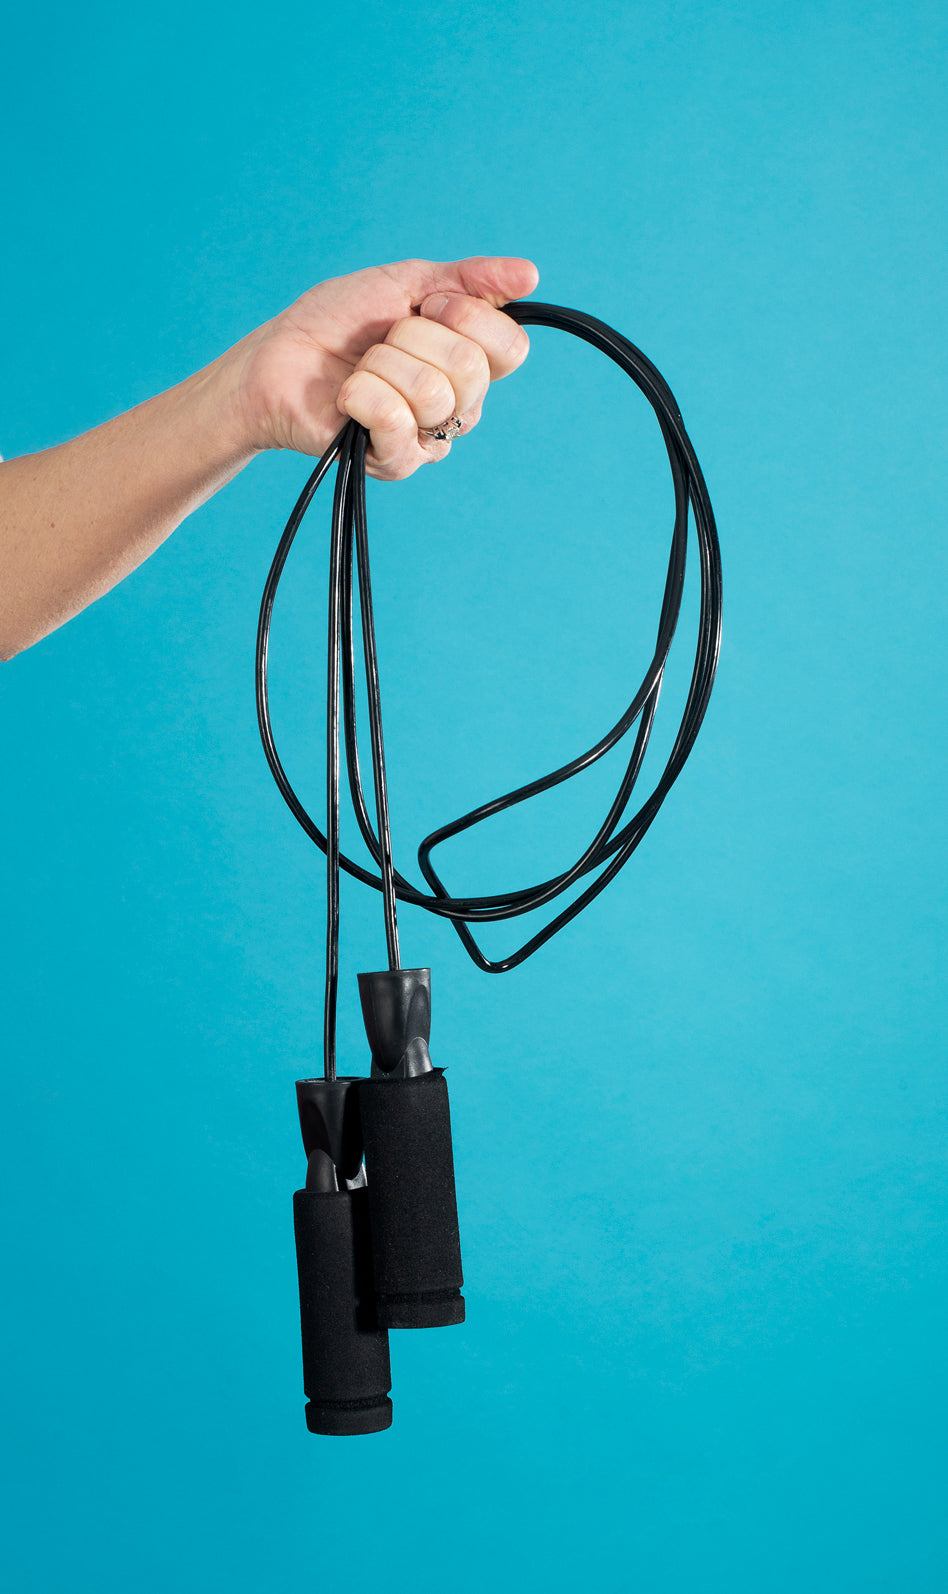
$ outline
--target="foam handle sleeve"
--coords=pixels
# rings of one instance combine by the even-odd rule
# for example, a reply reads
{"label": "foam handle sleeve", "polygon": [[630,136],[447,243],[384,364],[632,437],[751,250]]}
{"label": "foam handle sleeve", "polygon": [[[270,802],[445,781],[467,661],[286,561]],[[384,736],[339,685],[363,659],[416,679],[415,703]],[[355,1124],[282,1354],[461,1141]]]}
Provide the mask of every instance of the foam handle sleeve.
{"label": "foam handle sleeve", "polygon": [[294,1217],[299,1277],[304,1386],[308,1401],[305,1418],[310,1432],[329,1435],[353,1435],[380,1431],[392,1425],[390,1362],[387,1331],[379,1325],[374,1308],[367,1190],[329,1191],[298,1190],[294,1195]]}
{"label": "foam handle sleeve", "polygon": [[379,1077],[361,1081],[359,1091],[371,1225],[371,1237],[378,1322],[390,1328],[445,1326],[464,1321],[465,1306],[460,1291],[462,1276],[448,1094],[442,1069],[431,1069],[414,1077]]}

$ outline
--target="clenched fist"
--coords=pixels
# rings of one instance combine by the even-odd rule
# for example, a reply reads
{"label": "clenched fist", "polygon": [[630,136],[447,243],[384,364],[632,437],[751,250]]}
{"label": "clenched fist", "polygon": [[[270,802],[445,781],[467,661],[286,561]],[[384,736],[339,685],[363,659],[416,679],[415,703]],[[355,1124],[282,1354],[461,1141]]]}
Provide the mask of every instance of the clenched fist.
{"label": "clenched fist", "polygon": [[353,417],[370,431],[367,472],[385,481],[406,477],[427,461],[442,458],[451,447],[421,434],[456,416],[465,432],[477,423],[489,383],[514,371],[525,359],[529,346],[526,332],[496,307],[533,290],[538,274],[529,260],[477,257],[447,265],[417,259],[373,268],[322,283],[229,352],[240,364],[240,381],[249,435],[256,448],[288,448],[312,455],[321,455],[340,427],[340,415]]}

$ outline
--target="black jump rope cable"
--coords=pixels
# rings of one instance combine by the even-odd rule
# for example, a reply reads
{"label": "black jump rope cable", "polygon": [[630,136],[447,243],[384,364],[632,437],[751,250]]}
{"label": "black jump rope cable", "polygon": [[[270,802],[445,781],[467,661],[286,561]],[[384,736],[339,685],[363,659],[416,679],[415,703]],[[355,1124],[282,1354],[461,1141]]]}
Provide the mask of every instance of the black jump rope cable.
{"label": "black jump rope cable", "polygon": [[[292,814],[327,858],[327,924],[323,1078],[297,1081],[297,1098],[307,1163],[306,1186],[294,1196],[307,1424],[311,1432],[340,1435],[379,1431],[392,1423],[388,1329],[442,1326],[463,1321],[464,1309],[447,1086],[429,1057],[430,970],[400,968],[396,906],[399,899],[449,919],[473,961],[485,972],[502,973],[520,964],[581,911],[618,873],[644,837],[691,751],[710,699],[720,647],[722,590],[719,544],[707,489],[675,399],[656,367],[624,336],[583,312],[536,302],[513,302],[503,308],[518,324],[550,326],[575,335],[610,357],[640,388],[655,412],[665,443],[674,486],[675,517],[655,649],[642,681],[618,723],[587,751],[549,774],[496,798],[426,836],[418,850],[419,865],[432,894],[417,890],[393,865],[369,561],[365,484],[366,430],[352,420],[343,426],[316,467],[291,513],[268,574],[261,603],[256,650],[256,697],[261,740],[275,781]],[[273,606],[286,561],[309,504],[334,463],[336,467],[331,529],[327,685],[327,815],[325,835],[308,814],[286,775],[274,742],[268,699],[268,647]],[[593,840],[570,868],[532,888],[491,896],[458,898],[448,894],[430,859],[435,848],[452,837],[573,777],[608,753],[638,723],[631,754],[614,801]],[[358,976],[371,1059],[370,1077],[337,1077],[335,1032],[338,976],[340,868],[382,893],[389,969]],[[690,505],[701,567],[698,634],[690,686],[676,739],[655,789],[627,822],[621,824],[645,757],[684,590]],[[495,962],[485,956],[468,926],[516,917],[542,907],[600,867],[598,876],[515,952]],[[373,828],[362,782],[357,741],[353,593],[354,577],[359,595],[376,817]],[[339,851],[340,687],[348,785],[360,833],[380,872],[376,875]]]}

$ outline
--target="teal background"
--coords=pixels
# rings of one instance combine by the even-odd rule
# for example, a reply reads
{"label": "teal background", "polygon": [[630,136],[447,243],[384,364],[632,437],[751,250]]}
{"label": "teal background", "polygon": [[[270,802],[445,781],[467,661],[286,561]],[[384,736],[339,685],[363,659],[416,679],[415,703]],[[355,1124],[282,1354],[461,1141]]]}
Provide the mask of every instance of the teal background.
{"label": "teal background", "polygon": [[[3,670],[3,1378],[3,1583],[14,1594],[292,1594],[301,1589],[568,1591],[604,1586],[644,1594],[929,1594],[948,1582],[945,1511],[944,582],[945,9],[937,4],[546,4],[181,5],[148,11],[98,5],[11,11],[3,26],[2,454],[51,445],[177,381],[320,278],[407,255],[524,254],[538,262],[541,298],[585,308],[631,335],[671,381],[708,479],[725,549],[725,647],[712,707],[691,761],[638,855],[602,900],[522,970],[495,981],[475,972],[445,924],[405,911],[404,958],[433,966],[435,1059],[449,1065],[469,1306],[465,1328],[393,1340],[395,1428],[365,1441],[314,1440],[303,1429],[290,1197],[302,1175],[292,1080],[319,1065],[322,863],[281,805],[257,744],[251,677],[257,602],[272,549],[308,464],[294,456],[261,458],[116,591]],[[528,364],[493,394],[481,427],[439,467],[369,495],[396,842],[402,860],[431,826],[582,749],[617,716],[641,674],[657,609],[670,506],[656,429],[642,401],[593,353],[538,329]],[[318,806],[326,504],[315,509],[274,624],[274,714],[290,772]],[[537,879],[589,836],[616,777],[614,764],[545,802],[529,835],[519,815],[443,859],[450,884],[475,890]],[[385,956],[377,898],[348,883],[344,891],[342,1054],[364,1067],[354,976]],[[658,739],[669,737],[689,661],[685,632]]]}

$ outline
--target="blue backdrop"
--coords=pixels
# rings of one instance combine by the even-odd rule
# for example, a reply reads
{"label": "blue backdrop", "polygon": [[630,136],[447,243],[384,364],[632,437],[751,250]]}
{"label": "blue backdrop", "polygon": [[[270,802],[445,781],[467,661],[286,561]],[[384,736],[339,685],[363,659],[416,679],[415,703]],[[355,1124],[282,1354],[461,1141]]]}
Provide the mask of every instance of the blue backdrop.
{"label": "blue backdrop", "polygon": [[[468,1303],[465,1328],[394,1339],[396,1426],[367,1440],[312,1439],[303,1427],[290,1195],[302,1176],[292,1081],[319,1065],[322,864],[281,805],[257,744],[251,681],[256,605],[276,536],[309,465],[295,456],[261,458],[114,593],[4,669],[3,1344],[5,1586],[19,1594],[244,1594],[358,1586],[419,1593],[614,1588],[644,1594],[939,1593],[946,1586],[944,898],[944,7],[922,0],[746,5],[679,0],[497,6],[171,4],[145,12],[95,3],[11,15],[2,30],[4,357],[0,449],[7,456],[53,444],[176,382],[320,278],[406,255],[527,254],[540,266],[540,297],[593,312],[631,335],[669,377],[705,469],[725,546],[725,643],[718,686],[693,758],[637,857],[602,899],[532,962],[500,981],[476,973],[445,924],[404,912],[405,961],[433,966],[435,1060],[450,1067]],[[435,824],[573,754],[612,723],[640,676],[654,625],[670,507],[656,427],[640,398],[593,352],[538,329],[528,364],[493,394],[482,425],[440,468],[371,492],[380,645],[398,855]],[[292,565],[274,628],[274,712],[292,774],[318,804],[326,506]],[[535,835],[517,818],[444,858],[450,884],[475,890],[535,880],[592,832],[615,768],[545,802]],[[378,898],[345,884],[341,1052],[364,1068],[354,973],[384,961]],[[674,721],[686,655],[663,710]]]}

